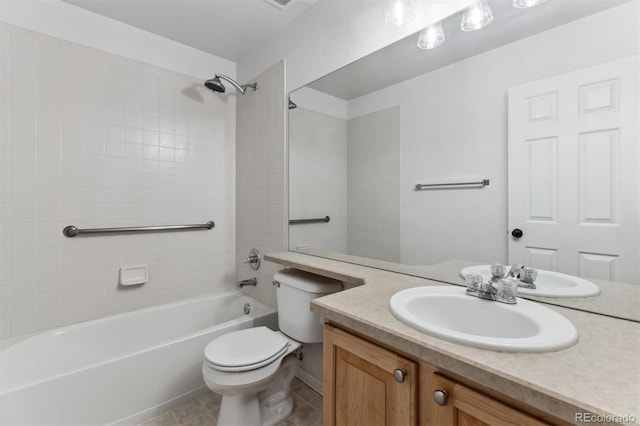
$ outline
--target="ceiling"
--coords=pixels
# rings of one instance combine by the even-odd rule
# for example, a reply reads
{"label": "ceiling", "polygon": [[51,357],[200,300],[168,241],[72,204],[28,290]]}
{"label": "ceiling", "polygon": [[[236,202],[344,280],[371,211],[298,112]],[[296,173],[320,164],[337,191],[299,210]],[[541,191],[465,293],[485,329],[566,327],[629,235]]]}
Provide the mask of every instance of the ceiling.
{"label": "ceiling", "polygon": [[490,25],[478,31],[465,33],[460,30],[460,14],[456,14],[442,22],[447,40],[441,47],[431,50],[422,50],[416,47],[417,34],[412,35],[353,63],[308,85],[314,89],[345,100],[350,100],[445,66],[478,54],[621,4],[631,0],[549,0],[543,4],[530,9],[517,9],[512,7],[510,0],[492,0],[490,4],[495,18]]}
{"label": "ceiling", "polygon": [[308,9],[319,0],[292,0],[283,11],[264,0],[62,0],[76,6],[184,44],[226,59],[236,62],[240,55],[265,39],[273,36]]}

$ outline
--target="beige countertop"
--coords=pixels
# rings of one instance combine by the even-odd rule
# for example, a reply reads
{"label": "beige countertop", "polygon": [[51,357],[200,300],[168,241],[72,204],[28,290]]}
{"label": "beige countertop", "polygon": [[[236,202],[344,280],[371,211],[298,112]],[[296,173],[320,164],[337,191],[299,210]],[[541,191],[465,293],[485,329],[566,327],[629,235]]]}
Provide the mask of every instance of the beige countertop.
{"label": "beige countertop", "polygon": [[[556,305],[640,322],[640,285],[618,282],[600,280],[588,278],[599,287],[601,292],[598,296],[582,298],[559,298],[539,297],[528,295],[522,297],[528,299]],[[334,252],[309,252],[311,255],[373,268],[459,285],[464,285],[464,281],[459,275],[459,271],[465,267],[482,264],[481,262],[469,260],[455,259],[429,265],[409,265],[380,260]]]}
{"label": "beige countertop", "polygon": [[[424,285],[442,285],[442,283],[420,278],[293,252],[265,254],[265,260],[335,278],[353,284],[366,284],[314,300],[311,308],[328,319],[417,358],[486,386],[567,421],[574,422],[574,413],[587,412],[599,415],[634,415],[636,424],[640,424],[640,323],[550,305],[546,305],[563,315],[573,323],[579,334],[579,342],[569,349],[542,354],[508,353],[479,349],[449,342],[419,332],[403,324],[392,316],[388,308],[389,298],[396,292],[406,288]],[[623,422],[610,422],[604,424],[627,424]]]}

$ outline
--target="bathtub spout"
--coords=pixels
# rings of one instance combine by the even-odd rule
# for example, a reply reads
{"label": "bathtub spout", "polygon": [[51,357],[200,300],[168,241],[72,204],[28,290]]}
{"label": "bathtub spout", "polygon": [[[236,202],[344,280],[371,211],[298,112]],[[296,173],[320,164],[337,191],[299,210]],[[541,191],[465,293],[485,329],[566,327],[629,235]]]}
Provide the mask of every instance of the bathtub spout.
{"label": "bathtub spout", "polygon": [[254,278],[238,281],[237,284],[239,288],[243,288],[246,286],[256,286],[257,284],[257,278],[253,277]]}

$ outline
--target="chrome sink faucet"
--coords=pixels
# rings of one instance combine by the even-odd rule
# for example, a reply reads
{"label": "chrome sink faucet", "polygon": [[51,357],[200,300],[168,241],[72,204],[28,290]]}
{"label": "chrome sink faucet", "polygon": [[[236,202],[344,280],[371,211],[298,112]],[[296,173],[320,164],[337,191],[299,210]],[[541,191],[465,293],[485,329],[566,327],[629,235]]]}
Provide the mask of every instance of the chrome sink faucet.
{"label": "chrome sink faucet", "polygon": [[472,296],[487,300],[490,300],[508,304],[516,304],[517,281],[510,278],[502,278],[505,276],[506,268],[504,265],[496,264],[492,264],[491,267],[492,278],[488,282],[484,282],[482,276],[478,274],[470,274],[465,277],[465,281],[467,285],[466,294]]}
{"label": "chrome sink faucet", "polygon": [[512,265],[510,270],[508,276],[518,280],[518,286],[529,289],[535,289],[537,288],[534,282],[537,277],[537,272],[535,269],[526,267],[522,264],[517,263]]}
{"label": "chrome sink faucet", "polygon": [[509,276],[513,278],[519,278],[520,271],[524,268],[524,264],[523,264],[516,263],[512,265],[508,275]]}

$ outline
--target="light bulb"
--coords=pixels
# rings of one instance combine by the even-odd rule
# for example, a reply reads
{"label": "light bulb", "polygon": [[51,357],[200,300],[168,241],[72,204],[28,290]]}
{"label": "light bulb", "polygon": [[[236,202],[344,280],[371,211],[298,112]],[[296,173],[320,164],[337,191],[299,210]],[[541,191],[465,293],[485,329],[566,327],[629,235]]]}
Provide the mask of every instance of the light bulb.
{"label": "light bulb", "polygon": [[410,0],[389,0],[389,2],[385,14],[385,22],[391,24],[399,26],[406,24],[412,20],[414,16],[414,12]]}
{"label": "light bulb", "polygon": [[432,49],[437,47],[444,43],[445,39],[445,35],[442,27],[441,22],[435,24],[424,29],[420,32],[418,37],[417,46],[422,49]]}
{"label": "light bulb", "polygon": [[545,2],[547,0],[513,0],[513,7],[518,8],[528,8],[536,6]]}
{"label": "light bulb", "polygon": [[464,10],[461,23],[461,31],[474,31],[483,28],[491,22],[494,17],[487,0],[481,0]]}

